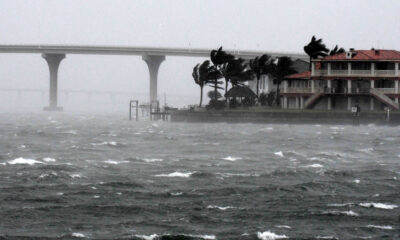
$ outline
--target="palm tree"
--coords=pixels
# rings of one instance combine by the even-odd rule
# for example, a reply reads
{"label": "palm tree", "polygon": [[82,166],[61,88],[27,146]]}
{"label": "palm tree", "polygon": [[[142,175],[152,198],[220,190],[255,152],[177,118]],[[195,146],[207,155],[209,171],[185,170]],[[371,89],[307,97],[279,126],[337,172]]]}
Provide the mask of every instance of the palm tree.
{"label": "palm tree", "polygon": [[224,72],[225,73],[224,75],[227,80],[231,82],[232,86],[244,85],[244,82],[255,79],[254,78],[254,72],[251,68],[250,70],[248,63],[245,63],[244,59],[240,58],[231,61],[228,63]]}
{"label": "palm tree", "polygon": [[[212,50],[210,54],[210,58],[216,69],[222,72],[226,67],[229,62],[234,60],[235,58],[232,54],[226,53],[226,52],[222,50],[222,46],[217,50]],[[228,85],[228,81],[229,81],[226,77],[225,80],[225,93],[226,93]],[[217,87],[216,85],[214,90],[217,91]]]}
{"label": "palm tree", "polygon": [[256,91],[257,99],[259,96],[259,81],[262,75],[267,73],[268,65],[270,62],[271,57],[269,55],[265,54],[260,57],[255,57],[255,58],[250,60],[249,65],[250,69],[255,73],[256,77]]}
{"label": "palm tree", "polygon": [[329,51],[329,49],[327,49],[321,38],[317,40],[315,36],[313,36],[310,42],[305,46],[304,47],[304,51],[309,55],[310,61],[310,65],[309,69],[311,72],[311,60],[318,57],[322,56],[323,57],[328,55]]}
{"label": "palm tree", "polygon": [[203,91],[203,87],[208,84],[211,85],[217,85],[222,82],[218,82],[218,79],[222,77],[220,73],[214,66],[210,65],[210,61],[208,60],[207,60],[202,63],[203,64],[198,64],[193,68],[193,72],[192,75],[195,82],[197,84],[200,86],[200,102],[199,106],[201,107],[202,103]]}
{"label": "palm tree", "polygon": [[276,97],[275,102],[277,107],[279,105],[280,91],[280,85],[284,78],[286,76],[298,72],[292,67],[293,63],[291,59],[287,56],[283,56],[276,59],[270,63],[268,67],[267,67],[269,72],[273,78],[276,82],[277,87],[276,92]]}
{"label": "palm tree", "polygon": [[330,56],[341,53],[344,53],[345,51],[345,49],[343,48],[338,48],[338,45],[336,45],[331,51],[330,49],[329,56]]}

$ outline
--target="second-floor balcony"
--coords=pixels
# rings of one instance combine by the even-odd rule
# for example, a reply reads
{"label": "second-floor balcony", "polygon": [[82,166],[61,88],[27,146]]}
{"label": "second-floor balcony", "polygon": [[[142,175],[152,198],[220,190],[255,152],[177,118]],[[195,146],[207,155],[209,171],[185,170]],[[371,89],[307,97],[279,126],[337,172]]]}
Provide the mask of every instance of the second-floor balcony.
{"label": "second-floor balcony", "polygon": [[[371,90],[371,88],[358,88],[354,87],[352,88],[330,88],[324,87],[325,88],[317,87],[313,89],[309,87],[303,87],[305,88],[297,87],[289,87],[285,89],[283,88],[280,89],[281,93],[300,94],[312,94],[316,93],[333,94],[369,94]],[[400,94],[400,90],[395,88],[373,88],[376,90],[384,94]]]}
{"label": "second-floor balcony", "polygon": [[342,63],[340,64],[330,65],[325,63],[322,67],[322,69],[317,69],[313,68],[312,76],[352,76],[359,77],[357,76],[366,77],[400,77],[399,63],[393,64],[386,68],[387,67],[382,68],[382,66],[372,63],[373,64],[364,63],[360,65],[359,63],[350,64],[346,64]]}

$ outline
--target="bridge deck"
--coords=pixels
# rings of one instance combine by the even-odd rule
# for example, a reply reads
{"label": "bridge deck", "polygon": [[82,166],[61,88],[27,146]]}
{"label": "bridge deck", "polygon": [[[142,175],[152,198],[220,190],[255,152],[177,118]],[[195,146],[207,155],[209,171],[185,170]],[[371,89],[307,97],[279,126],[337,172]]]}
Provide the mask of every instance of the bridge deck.
{"label": "bridge deck", "polygon": [[[189,48],[180,48],[158,47],[141,47],[119,46],[96,46],[74,45],[0,45],[0,53],[42,53],[75,54],[85,54],[108,55],[152,55],[175,56],[200,57],[209,57],[211,49]],[[236,50],[226,49],[226,51],[239,57],[250,58],[264,54],[268,54],[274,57],[287,56],[297,59],[308,60],[308,56],[300,53],[280,52],[263,51],[241,50]]]}

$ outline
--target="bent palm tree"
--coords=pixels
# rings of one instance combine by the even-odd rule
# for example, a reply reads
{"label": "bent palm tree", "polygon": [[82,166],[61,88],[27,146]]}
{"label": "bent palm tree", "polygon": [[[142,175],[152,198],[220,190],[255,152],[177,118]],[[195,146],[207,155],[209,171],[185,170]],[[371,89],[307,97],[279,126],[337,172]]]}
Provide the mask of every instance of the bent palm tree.
{"label": "bent palm tree", "polygon": [[249,65],[250,69],[255,73],[256,77],[256,91],[257,99],[259,96],[259,81],[262,75],[267,73],[268,65],[270,62],[271,57],[269,55],[265,54],[260,57],[255,57],[254,59],[250,60]]}
{"label": "bent palm tree", "polygon": [[329,56],[330,56],[341,53],[344,53],[345,51],[345,49],[343,48],[338,48],[338,45],[336,45],[331,51],[330,49]]}
{"label": "bent palm tree", "polygon": [[192,75],[195,82],[197,84],[200,86],[200,102],[199,106],[201,107],[202,103],[203,91],[203,87],[208,84],[211,85],[217,85],[220,83],[217,79],[221,78],[221,74],[220,73],[214,66],[210,65],[210,61],[208,60],[207,60],[202,63],[203,64],[198,64],[193,68],[193,72]]}
{"label": "bent palm tree", "polygon": [[274,62],[273,60],[269,66],[268,65],[268,70],[272,77],[275,79],[277,87],[276,92],[276,97],[275,101],[277,107],[278,106],[280,102],[279,103],[280,93],[280,85],[285,76],[298,72],[292,67],[293,63],[291,59],[286,56],[285,56],[277,58]]}
{"label": "bent palm tree", "polygon": [[[236,58],[231,54],[227,53],[221,49],[223,48],[221,47],[217,50],[212,50],[210,54],[210,58],[217,70],[221,71],[222,76],[223,75],[222,71],[223,72],[229,62],[234,60]],[[229,81],[225,76],[225,93],[227,92],[228,82]],[[216,87],[215,86],[215,91],[217,91]]]}
{"label": "bent palm tree", "polygon": [[309,55],[310,63],[309,69],[311,72],[311,60],[318,57],[322,56],[323,57],[328,55],[329,51],[329,49],[327,49],[325,45],[322,41],[322,38],[321,38],[317,40],[315,36],[313,36],[310,42],[305,46],[304,47],[304,51]]}
{"label": "bent palm tree", "polygon": [[254,74],[253,70],[250,69],[248,65],[243,59],[242,60],[241,58],[230,61],[227,65],[224,72],[224,76],[226,79],[226,81],[230,81],[232,85],[233,86],[244,85],[244,82],[255,79],[254,78]]}

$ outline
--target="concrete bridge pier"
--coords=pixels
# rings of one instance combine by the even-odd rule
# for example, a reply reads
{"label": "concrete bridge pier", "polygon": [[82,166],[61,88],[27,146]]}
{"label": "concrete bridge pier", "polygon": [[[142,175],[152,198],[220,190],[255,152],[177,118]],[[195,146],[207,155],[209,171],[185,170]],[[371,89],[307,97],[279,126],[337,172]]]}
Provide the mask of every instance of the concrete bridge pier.
{"label": "concrete bridge pier", "polygon": [[58,70],[60,62],[65,58],[65,54],[48,54],[44,53],[46,54],[42,54],[42,56],[46,61],[48,63],[50,75],[49,96],[49,106],[44,108],[45,111],[62,111],[62,107],[58,107]]}
{"label": "concrete bridge pier", "polygon": [[150,77],[150,102],[152,102],[157,100],[157,81],[158,71],[161,64],[165,59],[165,56],[161,55],[145,55],[141,58],[146,62],[149,69]]}

